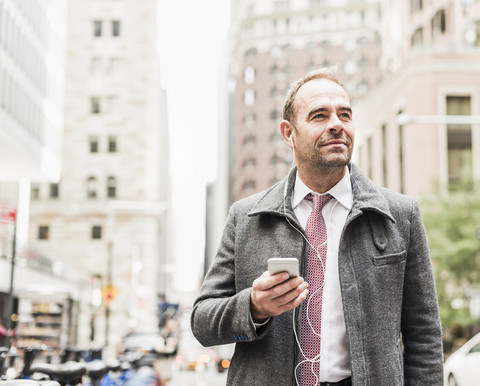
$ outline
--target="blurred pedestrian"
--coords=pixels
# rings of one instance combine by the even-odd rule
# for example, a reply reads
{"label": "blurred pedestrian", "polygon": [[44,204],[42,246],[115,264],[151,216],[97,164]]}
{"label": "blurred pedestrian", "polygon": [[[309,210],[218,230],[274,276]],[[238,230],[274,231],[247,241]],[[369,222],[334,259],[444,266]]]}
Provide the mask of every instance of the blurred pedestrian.
{"label": "blurred pedestrian", "polygon": [[3,322],[4,321],[0,319],[0,345],[4,345],[6,346],[8,342],[6,336],[7,338],[7,330],[4,325]]}
{"label": "blurred pedestrian", "polygon": [[[334,68],[316,70],[294,83],[288,93],[280,129],[283,137],[292,150],[296,163],[287,177],[267,190],[235,203],[231,208],[219,250],[195,303],[191,321],[194,334],[201,343],[208,346],[237,342],[228,375],[228,385],[353,385],[358,386],[443,385],[443,367],[441,327],[431,261],[424,229],[417,203],[412,199],[376,186],[351,162],[355,133],[349,97],[338,79]],[[271,275],[265,270],[270,257],[297,257],[300,262],[300,277],[289,278],[285,272]]]}

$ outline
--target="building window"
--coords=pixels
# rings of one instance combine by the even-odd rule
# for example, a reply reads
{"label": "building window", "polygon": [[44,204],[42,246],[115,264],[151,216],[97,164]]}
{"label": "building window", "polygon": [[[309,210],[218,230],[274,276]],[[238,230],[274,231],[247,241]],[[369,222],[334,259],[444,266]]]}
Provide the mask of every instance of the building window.
{"label": "building window", "polygon": [[271,75],[274,76],[278,74],[279,74],[280,70],[279,65],[278,67],[277,63],[273,63],[275,64],[271,67],[270,72]]}
{"label": "building window", "polygon": [[111,153],[116,153],[117,151],[117,137],[115,136],[109,136],[108,139],[108,152]]}
{"label": "building window", "polygon": [[101,66],[102,62],[102,59],[99,57],[93,57],[92,59],[91,57],[90,67],[90,71],[92,74],[96,74],[100,73]]}
{"label": "building window", "polygon": [[[471,125],[467,124],[447,124],[447,131],[448,161],[448,180],[450,185],[457,185],[467,186],[472,180],[473,172],[472,149],[472,132]],[[446,109],[447,115],[471,115],[471,100],[470,96],[446,96]]]}
{"label": "building window", "polygon": [[255,80],[255,68],[251,66],[249,66],[245,68],[244,73],[244,79],[245,83],[250,84],[252,84]]}
{"label": "building window", "polygon": [[91,136],[89,139],[89,145],[90,153],[98,153],[99,144],[97,136]]}
{"label": "building window", "polygon": [[359,67],[362,69],[366,69],[368,66],[368,59],[364,56],[363,55],[359,61]]}
{"label": "building window", "polygon": [[281,134],[276,130],[271,133],[270,138],[271,143],[275,144],[280,143],[282,142],[283,138]]}
{"label": "building window", "polygon": [[249,112],[245,114],[244,119],[244,125],[248,127],[252,127],[255,123],[256,119],[256,117],[255,113],[251,112]]}
{"label": "building window", "polygon": [[87,183],[87,198],[92,199],[96,198],[97,196],[97,179],[94,177],[92,176],[88,178]]}
{"label": "building window", "polygon": [[110,57],[109,63],[107,68],[107,72],[110,74],[114,74],[118,72],[120,68],[122,63],[122,59],[117,57],[112,57],[111,59]]}
{"label": "building window", "polygon": [[446,30],[446,23],[445,10],[438,10],[432,20],[431,24],[432,34],[432,38],[434,39],[439,36],[445,34]]}
{"label": "building window", "polygon": [[255,100],[255,91],[252,89],[246,89],[244,95],[244,102],[245,106],[251,106],[254,104]]}
{"label": "building window", "polygon": [[93,33],[95,37],[100,37],[102,34],[102,21],[100,20],[94,20],[93,23]]}
{"label": "building window", "polygon": [[345,73],[351,75],[356,73],[357,71],[356,63],[354,59],[350,58],[348,58],[345,60],[344,69]]}
{"label": "building window", "polygon": [[50,198],[58,198],[59,196],[59,184],[55,183],[51,183],[50,186]]}
{"label": "building window", "polygon": [[31,186],[31,198],[32,200],[36,200],[40,199],[40,185],[37,183],[32,183]]}
{"label": "building window", "polygon": [[244,168],[254,168],[256,165],[256,159],[253,157],[249,157],[244,160],[243,165]]}
{"label": "building window", "polygon": [[290,64],[287,64],[284,68],[284,72],[287,76],[291,74],[292,70],[292,68]]}
{"label": "building window", "polygon": [[254,190],[256,188],[256,184],[254,180],[248,180],[244,182],[242,186],[243,190]]}
{"label": "building window", "polygon": [[357,43],[362,46],[364,46],[368,44],[369,40],[367,36],[362,36],[359,38],[358,39]]}
{"label": "building window", "polygon": [[90,109],[92,114],[99,114],[100,112],[100,98],[96,97],[92,97],[90,98],[91,102],[91,109]]}
{"label": "building window", "polygon": [[49,226],[45,226],[43,225],[38,227],[38,239],[41,240],[48,240],[49,238]]}
{"label": "building window", "polygon": [[116,178],[111,176],[109,176],[107,182],[107,197],[110,198],[115,198],[116,196]]}
{"label": "building window", "polygon": [[410,0],[411,10],[412,13],[415,13],[422,10],[423,8],[423,0]]}
{"label": "building window", "polygon": [[112,36],[116,37],[120,36],[120,21],[118,20],[112,20]]}
{"label": "building window", "polygon": [[360,95],[365,95],[367,94],[369,89],[368,82],[364,79],[359,83],[358,87],[358,91]]}
{"label": "building window", "polygon": [[423,29],[422,27],[418,27],[411,38],[411,44],[412,48],[422,47],[423,45]]}
{"label": "building window", "polygon": [[277,85],[275,84],[271,90],[271,96],[272,98],[276,98],[280,96],[281,95],[281,91]]}
{"label": "building window", "polygon": [[275,120],[279,118],[280,117],[280,113],[276,109],[272,111],[271,110],[270,118],[273,120]]}
{"label": "building window", "polygon": [[243,141],[243,145],[255,144],[256,142],[256,138],[255,136],[251,134],[244,137]]}
{"label": "building window", "polygon": [[116,112],[117,110],[118,112],[118,97],[116,96],[109,96],[106,100],[106,112],[111,114]]}
{"label": "building window", "polygon": [[271,156],[270,161],[271,165],[277,165],[283,162],[281,158],[278,154],[275,153]]}
{"label": "building window", "polygon": [[94,239],[101,239],[102,237],[102,227],[97,225],[91,227],[91,238]]}

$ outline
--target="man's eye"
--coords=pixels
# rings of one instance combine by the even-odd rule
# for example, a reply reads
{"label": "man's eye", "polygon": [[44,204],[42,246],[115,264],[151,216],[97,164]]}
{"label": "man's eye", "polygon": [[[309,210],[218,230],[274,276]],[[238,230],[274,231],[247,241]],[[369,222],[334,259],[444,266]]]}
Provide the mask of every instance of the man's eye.
{"label": "man's eye", "polygon": [[312,118],[317,119],[321,119],[326,118],[326,115],[322,113],[318,113],[320,114],[317,114]]}
{"label": "man's eye", "polygon": [[341,116],[340,117],[344,119],[351,119],[351,117],[349,113],[343,113],[339,115]]}

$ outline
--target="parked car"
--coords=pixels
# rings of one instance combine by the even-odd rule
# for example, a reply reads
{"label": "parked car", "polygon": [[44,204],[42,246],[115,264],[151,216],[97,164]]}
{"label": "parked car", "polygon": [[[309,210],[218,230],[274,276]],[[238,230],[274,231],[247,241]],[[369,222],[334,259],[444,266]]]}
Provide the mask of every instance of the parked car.
{"label": "parked car", "polygon": [[446,384],[449,386],[474,386],[480,384],[480,333],[469,340],[449,357],[445,362],[445,374]]}

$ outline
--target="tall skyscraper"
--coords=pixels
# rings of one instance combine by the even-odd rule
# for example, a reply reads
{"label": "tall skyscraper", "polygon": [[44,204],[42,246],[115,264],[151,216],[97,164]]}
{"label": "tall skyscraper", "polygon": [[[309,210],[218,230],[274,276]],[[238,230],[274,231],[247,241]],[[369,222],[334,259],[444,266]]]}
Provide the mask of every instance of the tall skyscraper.
{"label": "tall skyscraper", "polygon": [[26,1],[0,0],[0,166],[0,180],[16,181],[20,178],[58,180],[61,164],[61,143],[63,124],[64,55],[66,34],[65,16],[66,4],[60,0],[47,2],[36,0]]}
{"label": "tall skyscraper", "polygon": [[[82,307],[76,337],[83,344],[91,340],[93,344],[109,343],[111,349],[130,330],[154,330],[157,326],[157,296],[166,292],[166,279],[163,268],[166,264],[165,244],[168,185],[168,140],[164,94],[160,86],[159,66],[156,37],[157,0],[89,1],[69,0],[65,114],[62,175],[58,184],[36,184],[32,186],[30,242],[63,262],[88,272],[91,278],[91,297],[77,307]],[[103,297],[101,304],[98,297],[101,289]]]}
{"label": "tall skyscraper", "polygon": [[[28,229],[30,181],[57,181],[60,175],[63,120],[66,26],[66,3],[62,0],[0,0],[0,317],[8,327],[14,327],[17,320],[16,306],[20,293],[32,292],[30,287],[43,279],[58,285],[61,279],[50,276],[51,262],[43,256],[34,254],[25,244],[28,237]],[[16,266],[11,262],[13,255],[17,255]]]}
{"label": "tall skyscraper", "polygon": [[380,35],[380,1],[352,0],[348,1],[302,0],[273,0],[258,2],[251,0],[234,0],[232,4],[232,31],[233,51],[230,68],[231,78],[235,80],[234,102],[231,113],[233,118],[233,132],[232,201],[264,189],[285,176],[291,166],[292,156],[279,131],[284,99],[291,83],[311,70],[325,66],[338,65],[342,80],[353,101],[362,97],[381,80],[379,67],[381,42]]}

